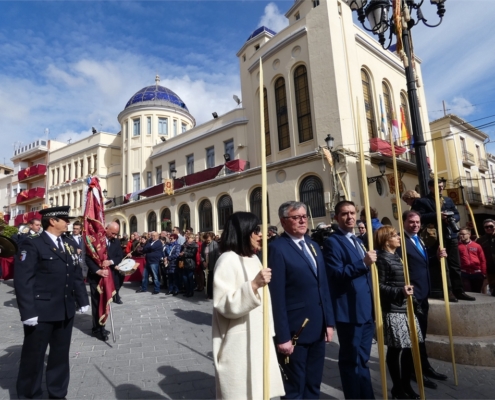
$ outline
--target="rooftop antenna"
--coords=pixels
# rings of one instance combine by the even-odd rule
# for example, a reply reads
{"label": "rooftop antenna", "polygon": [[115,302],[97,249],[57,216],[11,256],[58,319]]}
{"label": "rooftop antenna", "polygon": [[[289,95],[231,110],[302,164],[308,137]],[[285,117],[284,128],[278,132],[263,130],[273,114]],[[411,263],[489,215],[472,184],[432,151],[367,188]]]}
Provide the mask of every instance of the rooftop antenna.
{"label": "rooftop antenna", "polygon": [[160,76],[159,78],[158,72],[155,77],[156,89],[158,88],[158,85],[160,81]]}
{"label": "rooftop antenna", "polygon": [[49,133],[50,132],[49,128],[45,128],[44,132],[46,136],[46,140],[48,141]]}
{"label": "rooftop antenna", "polygon": [[67,140],[68,144],[70,144],[72,139],[71,138]]}

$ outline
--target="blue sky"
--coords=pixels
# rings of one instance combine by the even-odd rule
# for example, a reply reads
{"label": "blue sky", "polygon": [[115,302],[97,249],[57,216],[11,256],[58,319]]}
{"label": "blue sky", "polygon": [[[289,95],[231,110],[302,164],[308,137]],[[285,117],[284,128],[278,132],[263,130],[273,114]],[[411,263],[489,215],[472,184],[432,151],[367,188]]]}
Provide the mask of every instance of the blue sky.
{"label": "blue sky", "polygon": [[[9,162],[15,142],[27,143],[45,136],[45,127],[50,130],[50,138],[63,141],[76,140],[89,134],[92,126],[100,130],[115,132],[119,130],[117,116],[131,96],[142,87],[153,84],[156,72],[161,76],[161,84],[175,91],[185,102],[199,124],[211,118],[211,112],[223,113],[234,107],[233,93],[241,97],[238,64],[235,54],[255,28],[263,24],[278,32],[287,24],[284,15],[294,1],[144,1],[0,1],[0,112],[2,145],[0,149],[0,163]],[[495,0],[447,0],[445,20],[441,26],[432,30],[420,25],[413,29],[416,53],[421,59],[430,118],[435,119],[442,115],[442,100],[446,101],[449,109],[469,122],[495,114],[495,53],[489,27],[495,14]],[[425,1],[424,11],[431,22],[435,21],[434,7]],[[474,122],[474,126],[495,121],[493,117]],[[489,125],[483,130],[495,137],[495,129]]]}

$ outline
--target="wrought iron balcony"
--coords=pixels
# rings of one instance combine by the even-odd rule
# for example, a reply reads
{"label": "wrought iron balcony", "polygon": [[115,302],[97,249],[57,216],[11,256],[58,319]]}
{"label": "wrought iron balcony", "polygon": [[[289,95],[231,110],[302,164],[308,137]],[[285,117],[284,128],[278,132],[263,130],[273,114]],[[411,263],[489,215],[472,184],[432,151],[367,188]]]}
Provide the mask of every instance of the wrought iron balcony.
{"label": "wrought iron balcony", "polygon": [[478,167],[480,171],[488,171],[489,169],[488,163],[487,159],[479,158],[479,163]]}
{"label": "wrought iron balcony", "polygon": [[462,153],[463,161],[464,164],[473,165],[475,165],[475,159],[473,154],[469,152],[464,150]]}
{"label": "wrought iron balcony", "polygon": [[482,204],[482,198],[481,193],[477,192],[476,192],[472,189],[467,189],[467,194],[468,202],[474,204]]}

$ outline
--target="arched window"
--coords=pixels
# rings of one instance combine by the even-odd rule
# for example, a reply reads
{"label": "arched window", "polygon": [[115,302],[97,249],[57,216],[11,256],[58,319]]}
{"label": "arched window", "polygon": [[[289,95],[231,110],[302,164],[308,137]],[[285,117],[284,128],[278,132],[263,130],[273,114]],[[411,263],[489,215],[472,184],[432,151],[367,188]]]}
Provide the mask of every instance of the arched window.
{"label": "arched window", "polygon": [[[261,222],[262,218],[262,192],[261,187],[257,187],[251,192],[250,199],[250,211],[258,217]],[[268,222],[270,222],[269,204],[268,197],[267,199],[267,210]]]}
{"label": "arched window", "polygon": [[130,224],[130,233],[133,233],[138,231],[138,229],[137,218],[135,216],[131,216],[129,224]]}
{"label": "arched window", "polygon": [[275,95],[276,105],[277,121],[278,135],[279,149],[280,151],[290,147],[289,127],[288,120],[288,116],[287,101],[285,81],[284,78],[281,77],[276,80],[275,85]]}
{"label": "arched window", "polygon": [[299,143],[301,143],[313,139],[313,135],[311,115],[311,109],[308,85],[307,70],[304,65],[301,65],[295,69],[294,75],[295,95],[298,125],[299,139]]}
{"label": "arched window", "polygon": [[206,199],[200,203],[198,211],[199,215],[199,228],[200,232],[208,232],[213,231],[212,203]]}
{"label": "arched window", "polygon": [[185,229],[190,226],[190,209],[188,205],[187,204],[183,204],[179,209],[179,228],[183,231],[187,230]]}
{"label": "arched window", "polygon": [[388,131],[386,133],[385,131],[386,138],[384,139],[388,140],[390,133],[392,129],[393,114],[392,99],[390,89],[388,85],[384,82],[382,82],[383,99],[385,116],[386,118]]}
{"label": "arched window", "polygon": [[[400,124],[401,128],[401,144],[409,144],[411,140],[412,131],[410,123],[409,111],[408,102],[405,94],[401,92],[400,96],[401,104],[401,120]],[[402,125],[405,124],[406,132],[402,131]]]}
{"label": "arched window", "polygon": [[119,234],[122,234],[121,229],[120,223],[119,219],[115,219],[117,220],[113,221],[119,225]]}
{"label": "arched window", "polygon": [[305,203],[308,208],[308,215],[312,215],[313,218],[326,216],[323,190],[323,186],[322,182],[318,177],[314,176],[309,176],[304,178],[300,185],[299,192],[301,202]]}
{"label": "arched window", "polygon": [[373,102],[373,97],[370,79],[368,73],[362,68],[361,72],[363,91],[367,123],[368,135],[370,139],[377,136],[376,131],[376,126],[374,109]]}
{"label": "arched window", "polygon": [[272,155],[271,154],[271,150],[270,129],[269,122],[268,105],[267,92],[266,88],[263,89],[264,101],[263,99],[264,105],[264,115],[265,137],[265,142],[266,156]]}
{"label": "arched window", "polygon": [[127,226],[126,222],[123,222],[122,225],[122,233],[125,234],[127,233]]}
{"label": "arched window", "polygon": [[148,232],[156,231],[157,227],[157,220],[156,213],[153,211],[148,214],[147,223],[148,228]]}
{"label": "arched window", "polygon": [[228,195],[223,195],[218,201],[218,207],[217,205],[218,213],[218,223],[219,229],[223,229],[226,222],[228,218],[233,212],[233,207],[232,198]]}
{"label": "arched window", "polygon": [[161,223],[161,229],[166,231],[171,232],[172,229],[171,228],[172,223],[171,220],[171,214],[170,209],[166,208],[162,210],[160,219]]}

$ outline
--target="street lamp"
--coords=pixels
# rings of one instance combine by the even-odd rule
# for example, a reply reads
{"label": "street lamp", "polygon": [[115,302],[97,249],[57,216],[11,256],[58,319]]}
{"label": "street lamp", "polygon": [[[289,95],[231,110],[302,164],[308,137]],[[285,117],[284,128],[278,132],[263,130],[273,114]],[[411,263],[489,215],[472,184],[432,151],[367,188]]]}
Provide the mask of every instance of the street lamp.
{"label": "street lamp", "polygon": [[106,190],[108,189],[104,189],[102,192],[102,193],[105,199],[106,198],[107,198],[108,191]]}
{"label": "street lamp", "polygon": [[380,175],[375,176],[371,177],[368,177],[367,180],[368,185],[375,182],[385,174],[386,170],[386,162],[382,160],[383,161],[380,161],[378,165],[379,167]]}
{"label": "street lamp", "polygon": [[[429,169],[427,162],[423,130],[421,122],[415,77],[412,66],[409,30],[420,22],[429,27],[435,27],[441,24],[445,11],[444,0],[430,0],[431,4],[436,5],[439,22],[433,25],[428,24],[421,10],[424,0],[401,0],[399,18],[407,22],[402,25],[402,41],[405,55],[407,59],[404,63],[406,76],[409,106],[413,135],[418,178],[421,195],[426,196],[428,192]],[[394,11],[389,18],[389,12],[394,0],[349,0],[345,0],[351,9],[357,12],[358,18],[364,29],[378,36],[378,40],[384,49],[388,49],[392,42],[392,38],[396,31],[397,26],[394,20]],[[390,27],[389,42],[385,47],[385,33]],[[416,20],[410,17],[412,10],[416,10],[417,16]],[[369,28],[365,26],[366,18],[370,26]]]}
{"label": "street lamp", "polygon": [[50,197],[49,200],[50,206],[53,207],[53,203],[54,201],[53,197]]}

